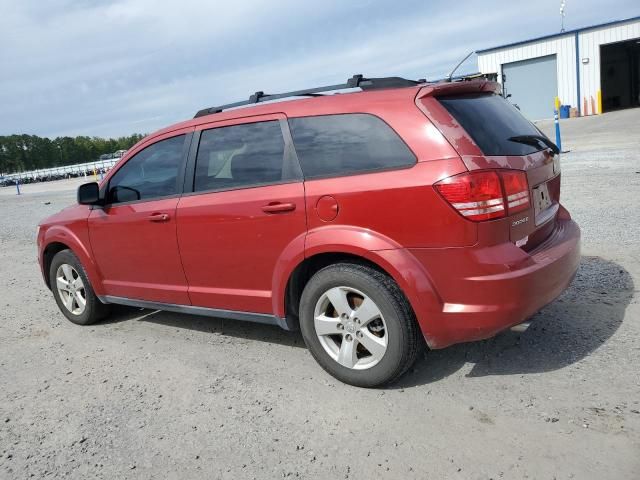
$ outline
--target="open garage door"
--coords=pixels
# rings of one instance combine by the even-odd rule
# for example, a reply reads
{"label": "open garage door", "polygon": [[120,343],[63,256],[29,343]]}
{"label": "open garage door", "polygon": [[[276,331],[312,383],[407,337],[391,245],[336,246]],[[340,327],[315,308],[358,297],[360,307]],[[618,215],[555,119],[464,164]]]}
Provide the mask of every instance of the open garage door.
{"label": "open garage door", "polygon": [[640,39],[633,40],[600,46],[602,106],[604,112],[620,109],[640,106]]}
{"label": "open garage door", "polygon": [[504,64],[502,66],[503,90],[505,95],[511,95],[509,101],[518,106],[523,114],[530,120],[538,120],[553,117],[554,100],[557,95],[557,76],[556,55],[542,57]]}

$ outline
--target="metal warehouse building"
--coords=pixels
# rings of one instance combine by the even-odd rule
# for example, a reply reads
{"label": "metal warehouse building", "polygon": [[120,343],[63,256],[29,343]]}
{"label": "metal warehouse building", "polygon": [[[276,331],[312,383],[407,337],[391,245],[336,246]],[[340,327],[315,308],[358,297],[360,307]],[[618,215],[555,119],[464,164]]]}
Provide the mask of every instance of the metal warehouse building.
{"label": "metal warehouse building", "polygon": [[563,105],[574,106],[581,115],[591,115],[618,109],[640,106],[640,16],[629,19],[591,26],[483,50],[477,51],[479,72],[486,74],[497,74],[505,96],[510,95],[509,100],[518,106],[524,114],[532,120],[553,117],[554,101],[557,96]]}

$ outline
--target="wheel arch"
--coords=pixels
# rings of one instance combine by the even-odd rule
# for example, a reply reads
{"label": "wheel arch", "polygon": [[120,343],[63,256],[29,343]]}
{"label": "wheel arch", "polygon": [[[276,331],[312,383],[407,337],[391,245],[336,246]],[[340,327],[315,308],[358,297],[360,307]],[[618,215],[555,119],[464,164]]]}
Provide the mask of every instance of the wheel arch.
{"label": "wheel arch", "polygon": [[43,276],[46,284],[49,289],[51,289],[50,280],[50,269],[52,261],[56,254],[64,250],[71,250],[69,246],[61,242],[57,241],[53,241],[46,245],[43,251],[42,258],[43,272]]}
{"label": "wheel arch", "polygon": [[41,252],[41,261],[43,277],[48,288],[50,288],[50,282],[49,273],[51,262],[56,254],[63,250],[67,249],[74,253],[80,262],[87,276],[96,295],[103,295],[102,278],[89,248],[91,248],[84,243],[88,243],[88,235],[85,242],[69,229],[61,226],[56,226],[50,228],[46,231]]}
{"label": "wheel arch", "polygon": [[284,295],[284,309],[287,317],[292,316],[296,319],[299,314],[298,310],[300,298],[305,287],[311,277],[320,270],[330,265],[338,263],[352,263],[365,265],[389,276],[391,275],[374,262],[362,256],[351,253],[341,252],[329,252],[319,253],[309,257],[305,258],[296,266],[290,274],[286,284],[286,289]]}
{"label": "wheel arch", "polygon": [[337,263],[355,263],[368,266],[388,276],[394,280],[405,296],[417,319],[423,334],[429,342],[429,311],[437,311],[441,303],[425,271],[413,256],[405,250],[399,249],[379,251],[367,251],[337,250],[318,252],[303,258],[289,273],[282,293],[274,297],[274,302],[278,302],[276,315],[287,318],[289,323],[297,323],[299,314],[298,309],[302,292],[308,281],[316,272],[329,265]]}

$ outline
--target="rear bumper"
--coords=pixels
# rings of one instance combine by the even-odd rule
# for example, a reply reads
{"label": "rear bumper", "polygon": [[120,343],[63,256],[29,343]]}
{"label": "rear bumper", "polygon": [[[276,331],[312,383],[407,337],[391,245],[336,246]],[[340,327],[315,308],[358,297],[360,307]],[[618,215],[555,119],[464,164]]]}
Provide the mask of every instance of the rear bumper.
{"label": "rear bumper", "polygon": [[452,344],[488,338],[514,325],[521,323],[558,297],[569,285],[575,276],[580,260],[580,229],[564,210],[552,234],[532,252],[525,252],[511,243],[488,247],[438,250],[426,249],[412,249],[411,252],[425,268],[439,297],[441,308],[438,312],[422,312],[418,318],[424,334],[431,348],[442,348]]}

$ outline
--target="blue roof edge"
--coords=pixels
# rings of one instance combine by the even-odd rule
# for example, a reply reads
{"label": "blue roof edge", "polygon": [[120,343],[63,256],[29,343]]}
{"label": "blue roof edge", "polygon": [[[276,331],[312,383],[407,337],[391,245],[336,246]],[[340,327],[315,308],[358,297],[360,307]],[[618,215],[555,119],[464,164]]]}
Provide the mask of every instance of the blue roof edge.
{"label": "blue roof edge", "polygon": [[526,44],[538,41],[570,35],[574,35],[581,32],[589,30],[640,20],[640,16],[636,16],[625,19],[611,21],[609,22],[583,27],[553,34],[546,35],[529,39],[506,44],[485,49],[477,50],[475,54],[481,54],[505,48],[517,46]]}

